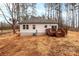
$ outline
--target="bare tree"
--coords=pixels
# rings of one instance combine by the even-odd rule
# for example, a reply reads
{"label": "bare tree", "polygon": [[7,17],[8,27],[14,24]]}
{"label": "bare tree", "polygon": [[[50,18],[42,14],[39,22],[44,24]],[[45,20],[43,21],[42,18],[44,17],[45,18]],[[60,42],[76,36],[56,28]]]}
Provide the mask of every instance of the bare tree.
{"label": "bare tree", "polygon": [[13,30],[14,35],[16,32],[15,28],[16,30],[16,24],[18,20],[19,19],[16,19],[15,15],[15,11],[16,9],[15,8],[16,4],[14,3],[11,4],[5,4],[5,6],[11,17],[10,16],[8,20],[7,17],[2,9],[0,7],[0,12],[1,10],[2,14],[7,22],[8,23],[10,24]]}
{"label": "bare tree", "polygon": [[20,18],[21,21],[26,20],[28,20],[28,15],[27,11],[28,7],[28,3],[20,3],[19,6],[20,16],[21,20]]}
{"label": "bare tree", "polygon": [[47,15],[48,19],[49,19],[50,14],[49,16],[50,12],[50,3],[45,3],[45,5],[44,3],[45,7],[48,17]]}
{"label": "bare tree", "polygon": [[32,6],[32,16],[35,16],[36,14],[36,3],[32,3],[31,8]]}
{"label": "bare tree", "polygon": [[72,28],[74,28],[74,3],[72,3]]}
{"label": "bare tree", "polygon": [[62,4],[59,3],[58,6],[58,11],[59,11],[58,15],[59,13],[58,17],[58,21],[59,27],[62,27],[62,11],[61,7],[62,9]]}
{"label": "bare tree", "polygon": [[19,23],[20,21],[20,4],[19,3],[15,3],[15,8],[16,18]]}
{"label": "bare tree", "polygon": [[78,4],[78,29],[79,27],[79,2]]}
{"label": "bare tree", "polygon": [[44,4],[45,11],[45,15],[44,15],[46,19],[47,17],[47,6],[48,5]]}
{"label": "bare tree", "polygon": [[3,31],[3,23],[2,22],[0,23],[1,27],[0,25],[1,33],[2,35]]}

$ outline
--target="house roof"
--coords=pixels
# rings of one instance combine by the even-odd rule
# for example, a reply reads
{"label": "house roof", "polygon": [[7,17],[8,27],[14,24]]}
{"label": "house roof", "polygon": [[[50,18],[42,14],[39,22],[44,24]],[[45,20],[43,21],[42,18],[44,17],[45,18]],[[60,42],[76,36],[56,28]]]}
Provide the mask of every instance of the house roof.
{"label": "house roof", "polygon": [[32,19],[34,20],[30,19],[28,20],[22,21],[18,24],[58,24],[58,22],[54,20],[51,20],[49,19],[50,20],[44,19],[45,20],[41,19]]}

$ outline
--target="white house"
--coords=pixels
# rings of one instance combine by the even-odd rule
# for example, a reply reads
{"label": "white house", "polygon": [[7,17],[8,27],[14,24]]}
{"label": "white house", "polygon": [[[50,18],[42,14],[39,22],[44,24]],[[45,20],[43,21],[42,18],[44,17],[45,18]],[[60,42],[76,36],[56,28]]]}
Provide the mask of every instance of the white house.
{"label": "white house", "polygon": [[45,34],[45,30],[48,28],[56,27],[57,30],[58,28],[58,23],[56,21],[50,20],[46,20],[36,19],[32,19],[34,20],[30,20],[22,21],[20,23],[20,32],[21,36],[26,35],[44,35]]}

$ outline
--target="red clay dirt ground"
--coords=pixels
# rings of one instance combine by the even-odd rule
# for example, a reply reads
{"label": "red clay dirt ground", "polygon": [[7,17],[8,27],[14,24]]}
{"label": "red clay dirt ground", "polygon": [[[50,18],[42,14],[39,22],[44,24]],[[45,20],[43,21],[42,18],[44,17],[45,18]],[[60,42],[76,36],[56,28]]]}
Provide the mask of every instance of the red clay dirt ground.
{"label": "red clay dirt ground", "polygon": [[51,37],[46,35],[38,36],[20,36],[17,34],[13,35],[12,33],[4,34],[5,35],[0,35],[0,55],[3,56],[79,56],[79,35],[78,37],[79,33],[79,32],[73,32],[69,31],[67,36],[65,37],[58,38],[56,37]]}

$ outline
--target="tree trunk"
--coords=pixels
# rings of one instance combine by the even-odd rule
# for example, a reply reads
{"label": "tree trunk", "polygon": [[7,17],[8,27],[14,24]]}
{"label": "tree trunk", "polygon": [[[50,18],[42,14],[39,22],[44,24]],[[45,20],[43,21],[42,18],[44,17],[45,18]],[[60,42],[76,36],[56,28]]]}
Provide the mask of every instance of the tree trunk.
{"label": "tree trunk", "polygon": [[61,14],[62,16],[61,11],[61,6],[59,2],[59,15],[58,19],[59,17],[58,22],[59,27],[62,27],[62,19]]}
{"label": "tree trunk", "polygon": [[72,16],[72,28],[74,28],[74,11],[73,9]]}
{"label": "tree trunk", "polygon": [[[79,6],[78,6],[78,29],[79,29]],[[79,5],[79,4],[78,4]]]}
{"label": "tree trunk", "polygon": [[15,28],[16,30],[15,25],[12,25],[13,34],[16,34],[16,31]]}
{"label": "tree trunk", "polygon": [[48,9],[48,20],[49,18],[49,7]]}
{"label": "tree trunk", "polygon": [[16,23],[15,19],[12,18],[12,23],[13,21],[12,27],[14,35],[16,33],[16,29],[15,26],[16,28]]}
{"label": "tree trunk", "polygon": [[1,21],[1,35],[3,32],[3,23]]}

